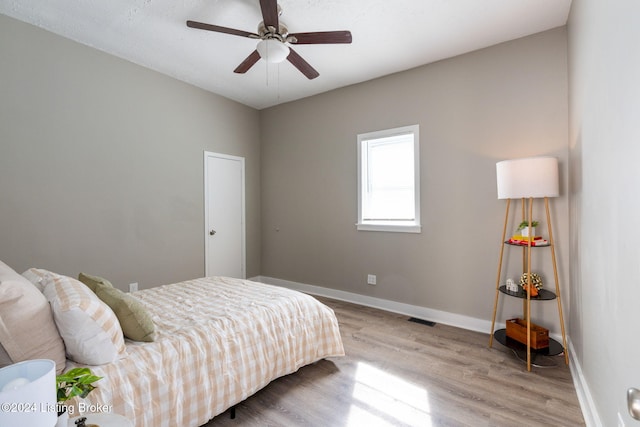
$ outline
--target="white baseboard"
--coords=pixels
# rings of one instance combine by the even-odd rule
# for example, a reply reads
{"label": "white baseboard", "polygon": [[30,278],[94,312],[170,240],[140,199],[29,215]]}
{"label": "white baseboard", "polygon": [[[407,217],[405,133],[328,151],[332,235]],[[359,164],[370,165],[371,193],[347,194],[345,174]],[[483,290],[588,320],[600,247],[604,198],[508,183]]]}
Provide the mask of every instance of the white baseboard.
{"label": "white baseboard", "polygon": [[[256,281],[296,290],[313,295],[321,296],[388,311],[434,322],[485,333],[490,333],[491,322],[485,320],[463,315],[388,300],[339,290],[296,282],[264,276],[257,276],[250,279]],[[496,324],[496,329],[504,327],[504,323],[500,325]]]}
{"label": "white baseboard", "polygon": [[[257,276],[250,279],[251,280],[296,290],[313,295],[321,296],[379,309],[461,328],[489,334],[491,328],[491,322],[485,320],[448,312],[367,296],[349,292],[286,280],[265,276]],[[582,372],[581,366],[576,357],[576,353],[570,340],[567,336],[570,360],[570,369],[574,385],[585,421],[587,427],[600,427],[602,424],[587,383]],[[553,333],[553,338],[562,343],[562,337]],[[504,323],[496,323],[496,329],[505,328]]]}
{"label": "white baseboard", "polygon": [[599,416],[598,412],[588,385],[582,371],[581,365],[576,356],[576,352],[571,340],[568,340],[570,363],[570,369],[574,385],[581,408],[583,416],[585,420],[586,427],[600,427],[603,425]]}

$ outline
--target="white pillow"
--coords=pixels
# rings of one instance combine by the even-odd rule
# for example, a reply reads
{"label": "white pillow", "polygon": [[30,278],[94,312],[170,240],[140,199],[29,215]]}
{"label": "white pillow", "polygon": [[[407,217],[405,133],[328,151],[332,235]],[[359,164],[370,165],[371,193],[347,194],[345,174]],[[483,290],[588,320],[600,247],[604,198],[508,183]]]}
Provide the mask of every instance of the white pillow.
{"label": "white pillow", "polygon": [[51,305],[57,327],[64,341],[68,358],[76,362],[88,365],[99,365],[112,362],[124,356],[126,352],[122,330],[114,312],[91,291],[87,286],[72,278],[65,276],[51,274],[44,277],[42,281],[44,294]]}
{"label": "white pillow", "polygon": [[35,268],[31,268],[22,273],[22,276],[29,280],[32,283],[42,292],[43,290],[43,286],[42,281],[46,275],[50,274],[54,274],[47,270]]}

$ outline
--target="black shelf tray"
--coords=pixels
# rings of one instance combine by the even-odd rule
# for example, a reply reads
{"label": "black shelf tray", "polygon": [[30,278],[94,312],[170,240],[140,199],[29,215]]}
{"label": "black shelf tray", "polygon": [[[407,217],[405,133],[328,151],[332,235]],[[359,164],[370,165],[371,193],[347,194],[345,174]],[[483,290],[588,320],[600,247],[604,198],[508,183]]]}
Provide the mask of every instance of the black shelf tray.
{"label": "black shelf tray", "polygon": [[[554,292],[544,289],[538,290],[538,295],[530,298],[532,301],[537,300],[551,300],[556,299],[556,295]],[[503,285],[499,287],[500,292],[510,296],[518,298],[527,299],[527,293],[522,289],[516,292],[507,291],[506,287],[507,286]]]}
{"label": "black shelf tray", "polygon": [[[494,338],[501,344],[517,352],[524,352],[525,358],[526,359],[527,346],[506,336],[506,329],[500,329],[494,332]],[[552,338],[549,338],[549,347],[540,349],[531,348],[532,359],[534,355],[547,356],[556,356],[564,352],[563,345]]]}
{"label": "black shelf tray", "polygon": [[[528,244],[511,243],[512,242],[506,241],[503,243],[512,246],[528,248]],[[532,245],[531,248],[541,248],[550,247],[551,245],[549,242],[548,244],[542,245]]]}

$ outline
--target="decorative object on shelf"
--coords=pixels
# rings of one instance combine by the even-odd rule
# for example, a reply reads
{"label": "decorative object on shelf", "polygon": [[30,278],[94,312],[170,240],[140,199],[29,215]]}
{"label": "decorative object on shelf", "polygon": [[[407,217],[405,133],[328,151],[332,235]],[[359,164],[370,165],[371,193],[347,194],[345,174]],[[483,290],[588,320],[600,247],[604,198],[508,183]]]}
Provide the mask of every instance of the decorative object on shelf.
{"label": "decorative object on shelf", "polygon": [[533,220],[530,227],[528,221],[522,221],[519,225],[517,229],[520,233],[519,234],[524,237],[531,237],[535,236],[536,228],[539,224],[539,222],[535,220]]}
{"label": "decorative object on shelf", "polygon": [[519,225],[516,232],[508,241],[510,244],[527,246],[530,242],[532,246],[546,246],[550,243],[540,236],[536,235],[536,228],[539,224],[539,222],[533,219],[529,228],[529,221],[522,221]]}
{"label": "decorative object on shelf", "polygon": [[54,387],[56,366],[54,361],[46,359],[37,359],[16,363],[0,369],[0,402],[2,402],[2,411],[0,411],[0,426],[36,426],[51,427],[55,426],[57,420],[56,413],[56,400]]}
{"label": "decorative object on shelf", "polygon": [[[526,345],[527,343],[527,321],[523,319],[510,319],[506,321],[506,336],[519,342]],[[530,323],[530,346],[535,349],[545,348],[549,347],[549,332],[546,328]]]}
{"label": "decorative object on shelf", "polygon": [[537,297],[538,295],[538,291],[536,287],[527,283],[523,284],[525,285],[522,285],[524,291],[531,297]]}
{"label": "decorative object on shelf", "polygon": [[506,242],[513,245],[528,246],[530,241],[532,246],[549,246],[549,242],[541,237],[537,236],[532,238],[526,237],[519,235],[514,235]]}
{"label": "decorative object on shelf", "polygon": [[506,281],[506,289],[507,291],[516,293],[519,292],[519,288],[518,284],[516,284],[514,280],[510,278],[509,277]]}
{"label": "decorative object on shelf", "polygon": [[[523,246],[523,272],[526,273],[524,286],[526,298],[523,302],[523,317],[525,336],[530,338],[535,331],[536,325],[532,324],[530,317],[532,298],[537,291],[531,271],[531,256],[532,248],[546,246],[550,247],[555,283],[555,296],[557,300],[559,317],[562,335],[562,350],[554,354],[564,352],[565,364],[569,362],[560,294],[560,290],[555,253],[548,197],[559,197],[558,162],[555,157],[531,157],[498,162],[496,166],[498,199],[507,199],[506,208],[496,282],[496,292],[494,303],[489,348],[493,343],[496,316],[500,291],[500,280],[505,244]],[[521,199],[522,215],[520,226],[527,227],[532,226],[538,222],[533,220],[533,202],[536,197],[544,199],[548,237],[548,241],[532,233],[523,237],[523,233],[514,235],[510,240],[505,240],[509,218],[511,199]],[[527,370],[531,371],[532,353],[531,340],[525,338]],[[548,348],[557,348],[560,346],[554,340]],[[504,336],[502,331],[495,331],[497,339]],[[551,298],[536,298],[536,300],[547,300]],[[548,290],[545,295],[554,293]],[[509,295],[517,298],[521,295]]]}
{"label": "decorative object on shelf", "polygon": [[531,296],[537,296],[537,292],[543,288],[543,283],[541,277],[535,273],[531,273],[531,280],[529,281],[529,273],[523,273],[520,278],[520,284],[526,292],[528,290],[527,286],[530,284],[533,285],[533,289],[536,291]]}

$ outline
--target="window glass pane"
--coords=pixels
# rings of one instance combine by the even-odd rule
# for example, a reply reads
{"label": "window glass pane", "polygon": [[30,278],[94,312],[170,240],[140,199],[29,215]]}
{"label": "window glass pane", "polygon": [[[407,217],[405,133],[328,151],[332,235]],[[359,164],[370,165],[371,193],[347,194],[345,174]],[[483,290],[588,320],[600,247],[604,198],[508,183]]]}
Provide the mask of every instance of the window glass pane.
{"label": "window glass pane", "polygon": [[397,128],[358,134],[358,216],[357,229],[364,231],[384,231],[414,233],[421,233],[420,205],[419,125],[411,125]]}
{"label": "window glass pane", "polygon": [[366,147],[366,189],[363,202],[363,220],[414,220],[415,215],[414,186],[414,147],[413,134],[402,135],[365,141]]}

